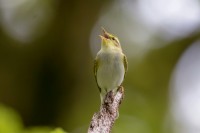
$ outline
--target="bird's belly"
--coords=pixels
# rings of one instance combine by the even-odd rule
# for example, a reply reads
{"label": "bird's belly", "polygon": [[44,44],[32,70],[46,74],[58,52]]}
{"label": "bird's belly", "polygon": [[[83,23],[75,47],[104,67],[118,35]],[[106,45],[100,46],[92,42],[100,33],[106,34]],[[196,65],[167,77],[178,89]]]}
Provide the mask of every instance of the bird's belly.
{"label": "bird's belly", "polygon": [[97,72],[97,80],[98,84],[102,90],[106,90],[104,91],[109,92],[110,90],[117,89],[118,86],[120,86],[123,80],[124,76],[124,66],[122,62],[123,61],[111,61],[111,62],[103,64],[100,66]]}

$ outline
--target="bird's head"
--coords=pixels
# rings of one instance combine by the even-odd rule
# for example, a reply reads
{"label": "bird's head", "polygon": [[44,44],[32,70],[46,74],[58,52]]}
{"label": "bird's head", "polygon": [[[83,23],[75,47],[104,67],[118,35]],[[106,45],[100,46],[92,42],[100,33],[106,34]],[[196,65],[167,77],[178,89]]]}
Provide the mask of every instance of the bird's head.
{"label": "bird's head", "polygon": [[101,35],[99,35],[101,39],[101,48],[104,49],[108,49],[117,50],[121,51],[121,46],[118,38],[115,36],[109,33],[103,28],[102,27],[103,34]]}

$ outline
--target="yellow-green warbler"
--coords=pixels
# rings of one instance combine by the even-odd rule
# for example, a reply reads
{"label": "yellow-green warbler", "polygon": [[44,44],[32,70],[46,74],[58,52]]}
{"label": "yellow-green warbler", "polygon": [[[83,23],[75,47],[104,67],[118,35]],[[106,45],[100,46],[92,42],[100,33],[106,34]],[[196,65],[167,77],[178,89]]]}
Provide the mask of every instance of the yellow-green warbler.
{"label": "yellow-green warbler", "polygon": [[123,54],[121,46],[118,38],[115,36],[109,33],[102,28],[103,32],[103,35],[100,35],[101,41],[101,48],[99,52],[97,54],[94,65],[94,73],[97,84],[100,91],[101,104],[102,103],[103,103],[105,97],[108,92],[111,91],[116,92],[118,88],[122,83],[123,81],[128,68],[127,59],[125,55]]}

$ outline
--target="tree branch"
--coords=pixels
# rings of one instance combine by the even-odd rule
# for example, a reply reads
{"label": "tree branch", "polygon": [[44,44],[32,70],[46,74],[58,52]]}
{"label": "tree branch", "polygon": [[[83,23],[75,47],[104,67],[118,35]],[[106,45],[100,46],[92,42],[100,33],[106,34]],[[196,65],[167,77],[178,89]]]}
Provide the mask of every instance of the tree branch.
{"label": "tree branch", "polygon": [[123,86],[120,86],[118,89],[116,94],[115,94],[111,91],[107,94],[105,99],[104,102],[100,108],[100,111],[94,114],[89,127],[88,132],[89,133],[110,133],[113,125],[115,121],[118,117],[118,111],[119,105],[120,105],[124,95],[124,90]]}

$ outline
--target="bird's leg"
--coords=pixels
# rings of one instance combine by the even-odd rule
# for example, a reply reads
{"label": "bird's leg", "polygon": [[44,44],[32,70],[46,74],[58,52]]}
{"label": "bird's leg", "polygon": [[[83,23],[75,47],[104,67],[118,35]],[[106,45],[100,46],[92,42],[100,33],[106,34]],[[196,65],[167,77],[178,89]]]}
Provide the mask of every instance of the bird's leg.
{"label": "bird's leg", "polygon": [[122,96],[122,100],[121,98],[120,105],[121,103],[124,98],[124,87],[121,85],[119,86],[118,87],[117,92],[121,92],[123,95]]}

